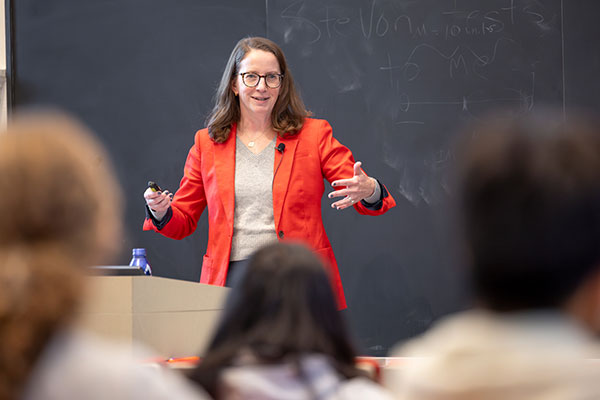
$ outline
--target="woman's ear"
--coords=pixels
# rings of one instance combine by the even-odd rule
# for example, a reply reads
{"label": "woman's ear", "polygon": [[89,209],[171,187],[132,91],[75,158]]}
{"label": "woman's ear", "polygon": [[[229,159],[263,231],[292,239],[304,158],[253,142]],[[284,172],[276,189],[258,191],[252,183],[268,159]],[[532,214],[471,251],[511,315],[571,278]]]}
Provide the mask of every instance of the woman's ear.
{"label": "woman's ear", "polygon": [[236,97],[237,95],[238,97],[239,91],[237,87],[237,80],[233,79],[231,85],[231,89]]}

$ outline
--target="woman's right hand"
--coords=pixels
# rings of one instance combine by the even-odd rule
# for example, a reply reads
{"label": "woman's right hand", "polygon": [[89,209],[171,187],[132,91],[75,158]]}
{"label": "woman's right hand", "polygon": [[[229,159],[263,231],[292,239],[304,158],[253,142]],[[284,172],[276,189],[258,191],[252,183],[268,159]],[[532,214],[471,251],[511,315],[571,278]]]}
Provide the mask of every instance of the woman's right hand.
{"label": "woman's right hand", "polygon": [[147,188],[144,194],[144,198],[147,204],[155,219],[159,221],[163,219],[171,205],[172,195],[167,189],[161,192],[154,192],[151,188]]}

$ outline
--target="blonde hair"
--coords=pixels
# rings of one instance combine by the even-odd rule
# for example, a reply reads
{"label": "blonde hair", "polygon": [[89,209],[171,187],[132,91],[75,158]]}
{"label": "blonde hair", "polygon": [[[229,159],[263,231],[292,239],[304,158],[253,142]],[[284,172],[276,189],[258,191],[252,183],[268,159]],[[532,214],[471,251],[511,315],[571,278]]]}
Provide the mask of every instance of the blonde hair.
{"label": "blonde hair", "polygon": [[0,399],[16,399],[39,355],[54,332],[71,318],[75,311],[82,293],[84,267],[103,261],[103,257],[114,254],[121,232],[122,195],[113,173],[110,160],[103,148],[83,126],[66,115],[55,113],[35,113],[14,118],[6,132],[0,134],[0,209],[2,213],[0,217]]}

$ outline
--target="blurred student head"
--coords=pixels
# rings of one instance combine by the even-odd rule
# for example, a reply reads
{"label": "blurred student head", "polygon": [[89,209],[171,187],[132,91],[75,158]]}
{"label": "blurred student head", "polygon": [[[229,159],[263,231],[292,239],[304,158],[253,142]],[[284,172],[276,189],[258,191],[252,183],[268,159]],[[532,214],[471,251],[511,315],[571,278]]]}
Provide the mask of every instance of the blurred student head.
{"label": "blurred student head", "polygon": [[67,116],[56,113],[31,113],[13,118],[6,132],[0,134],[0,242],[0,398],[16,398],[34,363],[52,334],[73,316],[81,295],[83,268],[106,259],[115,250],[114,243],[120,243],[121,193],[111,170],[109,158],[103,148],[82,125]]}
{"label": "blurred student head", "polygon": [[285,361],[297,361],[300,356],[310,354],[328,355],[334,367],[342,376],[349,378],[362,375],[354,366],[355,353],[344,322],[338,311],[328,274],[319,259],[301,244],[278,243],[262,248],[253,255],[244,274],[233,288],[227,300],[224,312],[205,356],[193,378],[212,394],[216,396],[219,376],[223,369],[232,365],[243,353],[250,354],[260,364],[276,364]]}
{"label": "blurred student head", "polygon": [[564,122],[561,110],[547,111],[511,119],[490,117],[475,128],[476,134],[467,140],[463,148],[459,193],[461,197],[466,242],[471,258],[473,284],[478,297],[485,307],[499,312],[531,309],[564,308],[577,298],[579,292],[597,280],[589,279],[597,276],[600,263],[600,132],[596,123],[580,117],[573,117]]}

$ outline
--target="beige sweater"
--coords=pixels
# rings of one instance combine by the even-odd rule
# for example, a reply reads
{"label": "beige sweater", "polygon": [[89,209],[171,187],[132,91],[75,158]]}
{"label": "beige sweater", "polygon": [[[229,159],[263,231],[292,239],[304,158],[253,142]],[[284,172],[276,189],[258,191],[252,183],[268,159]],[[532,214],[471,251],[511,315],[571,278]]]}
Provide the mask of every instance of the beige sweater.
{"label": "beige sweater", "polygon": [[386,373],[386,385],[393,390],[399,399],[478,400],[533,400],[600,399],[600,359],[600,349],[590,335],[565,316],[555,313],[525,313],[509,315],[497,315],[483,311],[472,311],[447,318],[423,336],[412,341],[394,351],[392,356],[417,357],[407,362],[405,367]]}

